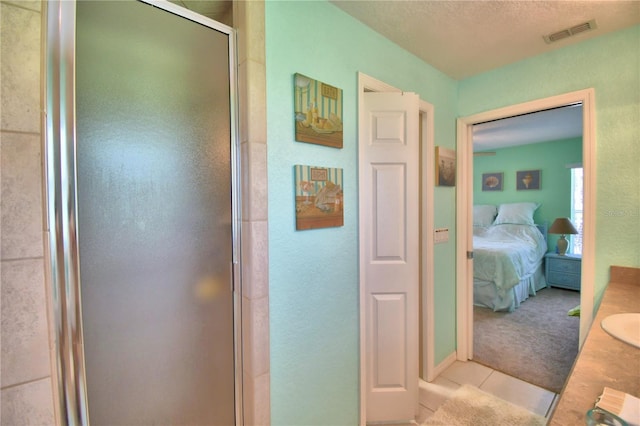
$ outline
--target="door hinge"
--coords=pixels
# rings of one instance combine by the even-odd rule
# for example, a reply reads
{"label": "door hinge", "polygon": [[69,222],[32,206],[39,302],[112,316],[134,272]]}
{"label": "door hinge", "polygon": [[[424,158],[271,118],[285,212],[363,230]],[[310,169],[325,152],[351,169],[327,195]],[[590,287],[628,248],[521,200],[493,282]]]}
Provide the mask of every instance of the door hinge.
{"label": "door hinge", "polygon": [[474,255],[473,251],[467,251],[467,259],[473,259]]}

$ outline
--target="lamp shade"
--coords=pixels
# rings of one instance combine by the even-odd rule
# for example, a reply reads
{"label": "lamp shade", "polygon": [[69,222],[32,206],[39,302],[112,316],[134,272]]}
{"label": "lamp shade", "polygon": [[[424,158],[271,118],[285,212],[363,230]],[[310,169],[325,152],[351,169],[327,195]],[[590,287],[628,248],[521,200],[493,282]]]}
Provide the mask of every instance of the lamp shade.
{"label": "lamp shade", "polygon": [[578,234],[578,232],[574,226],[568,218],[557,218],[548,230],[548,233],[555,234]]}

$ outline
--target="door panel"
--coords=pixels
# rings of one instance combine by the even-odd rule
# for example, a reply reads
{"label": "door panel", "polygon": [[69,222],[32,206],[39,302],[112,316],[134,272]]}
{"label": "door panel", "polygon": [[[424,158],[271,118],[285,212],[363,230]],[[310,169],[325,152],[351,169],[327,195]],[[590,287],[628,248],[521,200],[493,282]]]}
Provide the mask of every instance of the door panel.
{"label": "door panel", "polygon": [[366,361],[366,422],[406,421],[413,419],[417,411],[418,373],[419,204],[419,142],[418,135],[419,97],[410,93],[365,93],[365,146],[360,146],[361,162],[361,219],[364,223],[362,239],[363,268],[365,295]]}
{"label": "door panel", "polygon": [[404,224],[405,208],[406,204],[404,198],[405,191],[406,171],[405,164],[372,164],[371,169],[373,174],[372,181],[375,190],[373,202],[374,206],[373,210],[375,225],[373,229],[374,233],[372,240],[374,249],[372,261],[393,260],[403,261],[406,257],[406,236],[402,228]]}
{"label": "door panel", "polygon": [[232,269],[231,127],[228,35],[149,5],[133,1],[81,1],[77,3],[76,67],[78,243],[82,300],[82,317],[89,417],[92,424],[234,424],[234,353]]}
{"label": "door panel", "polygon": [[[407,346],[405,325],[407,308],[406,294],[399,293],[395,294],[376,294],[372,295],[373,302],[371,316],[374,326],[375,333],[373,337],[374,356],[373,379],[372,387],[379,389],[393,389],[401,391],[407,387],[406,366],[407,355],[405,350]],[[388,348],[398,348],[389,352]]]}

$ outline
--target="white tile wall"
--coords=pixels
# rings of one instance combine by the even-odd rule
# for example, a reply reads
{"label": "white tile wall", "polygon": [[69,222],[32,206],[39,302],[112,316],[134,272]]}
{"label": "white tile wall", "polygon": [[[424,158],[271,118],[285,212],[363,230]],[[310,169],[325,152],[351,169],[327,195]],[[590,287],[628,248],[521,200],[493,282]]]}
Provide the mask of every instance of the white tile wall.
{"label": "white tile wall", "polygon": [[239,107],[242,176],[243,282],[243,348],[244,372],[243,377],[244,417],[245,424],[256,425],[270,425],[270,364],[269,341],[268,256],[266,112],[266,75],[264,45],[265,33],[264,0],[248,2],[233,1],[234,26],[237,30],[238,52]]}
{"label": "white tile wall", "polygon": [[256,299],[263,298],[268,296],[268,274],[266,273],[268,266],[268,225],[266,221],[246,221],[243,225],[242,243],[243,259],[251,259],[251,262],[243,262],[243,280],[245,285],[243,287],[243,296],[249,299]]}
{"label": "white tile wall", "polygon": [[42,259],[25,259],[15,261],[3,262],[2,273],[2,339],[1,386],[6,387],[50,376],[48,334],[46,312],[44,281]]}
{"label": "white tile wall", "polygon": [[269,373],[269,353],[264,350],[269,347],[269,311],[268,298],[265,297],[257,299],[253,299],[243,298],[243,332],[244,370],[252,377],[257,377],[261,375]]}
{"label": "white tile wall", "polygon": [[2,22],[2,39],[0,48],[2,77],[1,82],[1,91],[2,95],[0,127],[4,130],[40,133],[40,12],[23,8],[27,6],[33,7],[40,2],[2,2],[0,11]]}
{"label": "white tile wall", "polygon": [[54,425],[54,418],[45,291],[42,231],[42,173],[40,103],[41,43],[40,39],[41,7],[40,1],[3,1],[0,6],[1,101],[0,124],[1,190],[2,202],[0,212],[2,231],[0,240],[1,252],[1,320],[1,373],[0,424],[5,425]]}
{"label": "white tile wall", "polygon": [[[10,133],[3,130],[1,144],[1,159],[2,199],[1,222],[2,230],[1,255],[3,260],[39,257],[43,257],[42,228],[42,196],[41,153],[41,139],[39,134]],[[5,96],[3,91],[3,101]]]}
{"label": "white tile wall", "polygon": [[54,424],[53,419],[53,407],[51,387],[51,381],[49,377],[44,379],[5,389],[2,390],[1,398],[2,412],[2,424],[9,426],[30,426],[37,425],[41,426]]}

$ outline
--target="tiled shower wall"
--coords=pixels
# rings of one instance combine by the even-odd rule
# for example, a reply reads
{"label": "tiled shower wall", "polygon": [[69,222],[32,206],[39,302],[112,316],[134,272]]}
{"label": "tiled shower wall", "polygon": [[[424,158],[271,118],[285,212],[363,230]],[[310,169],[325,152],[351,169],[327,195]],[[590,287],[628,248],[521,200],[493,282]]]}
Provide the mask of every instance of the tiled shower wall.
{"label": "tiled shower wall", "polygon": [[233,1],[234,26],[237,30],[238,52],[239,118],[241,150],[242,187],[242,267],[243,369],[244,425],[270,425],[270,362],[268,252],[267,173],[266,86],[265,35],[265,5],[263,0],[248,1]]}
{"label": "tiled shower wall", "polygon": [[[41,1],[4,1],[0,3],[1,123],[0,127],[1,221],[0,231],[1,251],[1,388],[0,425],[54,425],[54,417],[50,361],[55,356],[49,346],[43,251],[41,113]],[[266,120],[264,38],[264,1],[241,2],[234,2],[234,26],[238,29],[240,130],[243,179],[243,303],[244,425],[268,425],[270,420],[268,258],[266,168]]]}
{"label": "tiled shower wall", "polygon": [[0,113],[1,201],[1,383],[0,421],[2,425],[45,425],[54,423],[54,418],[44,275],[43,242],[41,119],[40,91],[41,61],[41,6],[39,1],[1,1],[0,8],[1,109]]}

